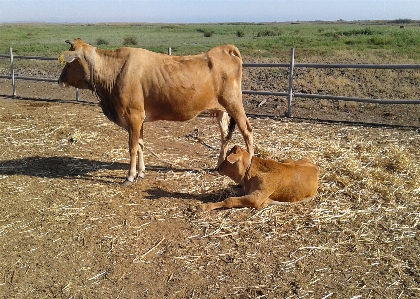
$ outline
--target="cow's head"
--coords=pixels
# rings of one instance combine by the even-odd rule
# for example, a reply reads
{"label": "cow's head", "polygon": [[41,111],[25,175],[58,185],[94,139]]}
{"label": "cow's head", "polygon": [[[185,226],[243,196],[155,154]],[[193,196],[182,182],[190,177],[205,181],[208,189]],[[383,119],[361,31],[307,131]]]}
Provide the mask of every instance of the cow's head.
{"label": "cow's head", "polygon": [[58,59],[60,63],[65,63],[65,66],[59,78],[58,82],[60,86],[71,86],[82,89],[91,89],[92,56],[94,48],[91,46],[85,43],[80,39],[76,39],[73,41],[65,41],[71,45],[69,51],[65,51],[60,55]]}
{"label": "cow's head", "polygon": [[249,159],[249,155],[246,151],[241,149],[238,145],[235,145],[228,153],[225,159],[219,166],[218,170],[221,175],[225,175],[229,177],[237,183],[240,184],[244,178],[247,166],[247,163]]}

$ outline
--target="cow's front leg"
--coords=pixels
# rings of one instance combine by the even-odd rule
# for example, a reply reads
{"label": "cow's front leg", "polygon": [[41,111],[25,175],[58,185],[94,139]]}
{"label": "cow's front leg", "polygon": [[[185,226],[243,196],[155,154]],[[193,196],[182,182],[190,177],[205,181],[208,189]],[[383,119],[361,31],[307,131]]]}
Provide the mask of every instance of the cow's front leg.
{"label": "cow's front leg", "polygon": [[143,150],[141,148],[139,145],[140,134],[142,123],[142,121],[134,121],[134,118],[132,123],[131,123],[128,131],[129,135],[129,143],[128,141],[130,160],[130,168],[127,175],[126,179],[123,183],[123,187],[132,184],[137,178],[137,164],[140,168],[140,162],[136,164],[137,160],[137,154],[139,154],[139,158],[143,159],[143,154],[139,152]]}

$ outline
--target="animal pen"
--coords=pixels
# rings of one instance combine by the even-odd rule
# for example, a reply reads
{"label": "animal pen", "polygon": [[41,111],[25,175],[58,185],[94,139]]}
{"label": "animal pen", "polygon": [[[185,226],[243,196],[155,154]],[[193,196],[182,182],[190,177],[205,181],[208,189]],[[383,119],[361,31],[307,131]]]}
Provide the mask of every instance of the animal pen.
{"label": "animal pen", "polygon": [[[286,68],[289,70],[288,77],[288,88],[287,92],[275,91],[242,90],[242,94],[285,97],[287,98],[287,117],[292,117],[292,102],[293,98],[298,98],[321,99],[347,101],[382,104],[420,104],[420,100],[410,99],[388,100],[390,99],[377,99],[353,97],[327,95],[319,94],[295,93],[293,89],[294,73],[295,68],[338,69],[380,69],[399,70],[420,69],[420,64],[328,64],[306,63],[295,63],[295,48],[291,48],[289,63],[243,63],[244,68],[262,67],[265,68]],[[14,66],[14,59],[21,59],[44,60],[57,60],[57,58],[51,57],[14,55],[11,47],[9,55],[0,55],[0,58],[10,58],[10,75],[0,75],[1,78],[11,79],[12,91],[12,97],[16,96],[16,80],[26,80],[50,82],[57,82],[57,79],[18,76],[15,75]],[[79,101],[79,91],[76,87],[76,101]],[[171,55],[171,48],[168,48],[168,54]]]}
{"label": "animal pen", "polygon": [[[259,116],[251,117],[259,157],[276,160],[306,157],[317,164],[321,171],[318,195],[310,202],[259,209],[243,209],[200,212],[195,209],[202,202],[215,202],[241,193],[230,179],[214,173],[219,134],[211,117],[198,117],[185,124],[158,122],[147,128],[148,172],[144,179],[131,187],[120,188],[119,183],[127,164],[126,133],[104,118],[92,94],[81,91],[81,102],[73,101],[74,89],[63,90],[53,83],[22,84],[19,77],[16,100],[9,98],[9,77],[0,80],[2,90],[0,116],[0,189],[2,208],[0,215],[0,241],[3,246],[0,261],[0,294],[8,298],[139,298],[402,298],[420,298],[419,278],[420,170],[419,105],[398,105],[414,111],[415,128],[299,119],[298,114],[312,112],[300,106],[320,107],[324,100],[297,100],[299,93],[316,94],[333,94],[333,89],[300,88],[302,71],[318,76],[319,69],[298,68],[295,63],[291,92],[294,119]],[[243,87],[263,93],[243,102],[252,111],[268,111],[274,96],[264,96],[272,90],[284,91],[287,95],[281,95],[281,109],[286,110],[290,62],[272,68],[245,66],[244,83],[254,71],[267,73],[275,84],[259,84],[260,77]],[[39,70],[21,71],[15,55],[15,72],[30,77],[48,77],[55,83],[56,69],[43,75]],[[407,71],[415,74],[409,83],[415,92],[400,98],[417,99],[418,71]],[[378,104],[359,105],[368,114],[380,108],[400,110],[394,106]],[[380,98],[382,93],[360,93],[352,96]],[[341,100],[323,115],[333,114]],[[401,89],[397,89],[389,98],[397,99]],[[342,70],[326,70],[327,75],[333,72],[339,76]],[[253,103],[266,99],[267,103],[259,107]],[[233,144],[242,140],[234,134]],[[334,95],[348,95],[339,89]],[[377,117],[391,121],[380,112]],[[312,86],[317,83],[304,78]],[[372,75],[372,83],[379,79]]]}

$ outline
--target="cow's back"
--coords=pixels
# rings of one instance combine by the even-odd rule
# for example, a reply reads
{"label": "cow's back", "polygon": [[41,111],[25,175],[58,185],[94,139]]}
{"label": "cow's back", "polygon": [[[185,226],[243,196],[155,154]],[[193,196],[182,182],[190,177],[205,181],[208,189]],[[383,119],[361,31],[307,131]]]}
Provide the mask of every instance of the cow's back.
{"label": "cow's back", "polygon": [[241,94],[242,60],[238,49],[232,45],[223,45],[211,49],[205,53],[187,56],[172,56],[150,52],[146,50],[134,49],[134,56],[130,73],[137,75],[126,81],[133,85],[129,88],[136,90],[143,99],[146,113],[146,121],[163,120],[182,121],[191,119],[205,110],[225,110],[224,103],[219,103],[226,93],[235,90],[237,94]]}

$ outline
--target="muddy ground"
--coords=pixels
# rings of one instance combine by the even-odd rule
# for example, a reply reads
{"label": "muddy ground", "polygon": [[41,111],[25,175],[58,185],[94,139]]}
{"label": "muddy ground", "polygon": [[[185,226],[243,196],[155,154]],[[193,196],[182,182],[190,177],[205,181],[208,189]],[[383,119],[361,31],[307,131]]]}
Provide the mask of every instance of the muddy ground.
{"label": "muddy ground", "polygon": [[[0,298],[420,298],[420,292],[420,209],[419,205],[420,189],[420,106],[363,104],[328,101],[300,100],[293,104],[293,119],[285,119],[286,99],[267,98],[246,96],[244,104],[254,129],[256,149],[259,156],[277,159],[308,157],[320,166],[321,178],[317,196],[310,202],[254,210],[250,208],[201,212],[196,209],[200,202],[217,201],[241,192],[230,180],[214,172],[219,143],[217,125],[206,114],[184,123],[159,122],[145,125],[146,178],[129,187],[120,186],[128,169],[127,134],[103,116],[93,95],[88,92],[81,92],[82,102],[74,102],[74,89],[60,89],[52,83],[18,81],[16,98],[10,98],[10,81],[0,81]],[[236,130],[233,143],[244,144]]]}

